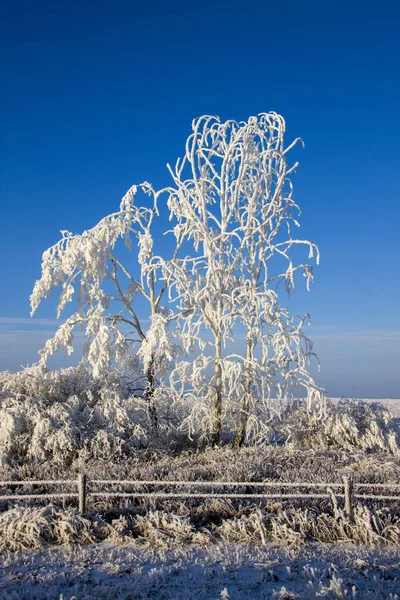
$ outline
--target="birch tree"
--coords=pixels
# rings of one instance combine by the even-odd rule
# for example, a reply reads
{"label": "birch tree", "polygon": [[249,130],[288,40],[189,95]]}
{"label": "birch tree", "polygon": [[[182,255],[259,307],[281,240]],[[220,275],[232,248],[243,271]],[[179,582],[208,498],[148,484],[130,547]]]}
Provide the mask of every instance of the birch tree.
{"label": "birch tree", "polygon": [[[283,281],[289,294],[294,287],[296,271],[302,271],[308,285],[313,278],[312,265],[302,263],[295,266],[289,251],[299,244],[307,247],[311,259],[315,252],[318,260],[318,249],[313,243],[293,237],[291,227],[300,225],[293,214],[299,210],[292,197],[293,189],[290,177],[298,163],[288,166],[285,155],[300,139],[284,147],[285,120],[276,113],[263,113],[244,122],[228,121],[222,124],[217,117],[203,116],[193,122],[193,132],[187,139],[185,156],[170,170],[174,183],[169,190],[168,204],[172,218],[178,220],[174,230],[178,244],[184,239],[191,240],[194,254],[183,260],[176,260],[171,271],[175,298],[186,317],[181,331],[188,344],[198,341],[202,351],[207,344],[212,350],[212,357],[203,355],[194,364],[191,379],[196,382],[196,368],[211,367],[214,372],[208,385],[212,396],[212,440],[218,444],[221,436],[224,380],[227,394],[236,392],[240,381],[242,399],[235,444],[243,444],[253,395],[264,400],[274,391],[280,396],[293,393],[294,385],[301,385],[312,393],[318,389],[305,369],[307,361],[312,352],[312,345],[301,330],[304,319],[296,322],[278,303],[277,285]],[[246,340],[243,355],[223,355],[223,349],[239,323],[246,329]],[[284,270],[273,275],[269,264],[272,257],[282,257],[287,263]],[[211,332],[211,341],[200,340],[202,327]],[[261,359],[254,356],[258,345],[261,351]]]}
{"label": "birch tree", "polygon": [[[157,421],[153,399],[156,375],[166,369],[177,352],[177,347],[172,344],[167,329],[172,311],[161,303],[168,284],[157,281],[157,271],[152,263],[154,254],[152,231],[153,224],[158,215],[157,201],[159,196],[148,182],[138,186],[132,186],[122,200],[119,211],[106,216],[93,228],[76,235],[63,230],[61,240],[43,253],[41,277],[35,284],[30,300],[33,316],[43,298],[47,298],[54,287],[61,287],[57,311],[57,318],[71,301],[76,300],[76,310],[61,324],[53,338],[49,339],[41,351],[39,365],[45,367],[50,356],[60,349],[65,347],[69,355],[74,351],[74,333],[77,328],[84,330],[86,338],[81,362],[89,364],[95,377],[101,377],[105,370],[114,365],[129,369],[136,374],[136,384],[132,392],[145,395],[153,426]],[[137,257],[129,266],[124,264],[115,251],[115,247],[119,239],[124,240],[127,247],[132,251],[132,240],[137,242]],[[136,309],[134,299],[141,295],[148,305],[146,317],[150,318],[150,326],[145,328],[145,322]],[[135,205],[135,197],[138,191],[144,192],[150,201],[148,207]]]}

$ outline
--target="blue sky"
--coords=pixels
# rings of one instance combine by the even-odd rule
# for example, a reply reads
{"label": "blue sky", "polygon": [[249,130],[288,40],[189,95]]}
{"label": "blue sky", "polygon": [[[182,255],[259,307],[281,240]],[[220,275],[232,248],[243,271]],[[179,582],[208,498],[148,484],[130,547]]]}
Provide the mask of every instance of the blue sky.
{"label": "blue sky", "polygon": [[132,183],[148,180],[158,187],[170,183],[165,165],[180,156],[193,118],[206,113],[241,120],[260,112],[273,110],[285,116],[289,140],[300,135],[307,145],[292,155],[301,162],[294,179],[295,197],[303,210],[300,235],[319,244],[322,258],[311,293],[299,289],[287,305],[294,312],[311,312],[314,325],[308,330],[322,364],[316,380],[333,396],[400,397],[399,238],[399,57],[398,37],[400,8],[395,2],[263,2],[109,2],[37,2],[6,1],[2,8],[1,39],[2,61],[1,220],[0,369],[15,369],[36,359],[36,352],[54,328],[54,304],[42,305],[35,320],[29,320],[29,293],[40,274],[41,252],[58,240],[60,228],[79,232],[94,225],[102,216],[117,209],[121,197]]}

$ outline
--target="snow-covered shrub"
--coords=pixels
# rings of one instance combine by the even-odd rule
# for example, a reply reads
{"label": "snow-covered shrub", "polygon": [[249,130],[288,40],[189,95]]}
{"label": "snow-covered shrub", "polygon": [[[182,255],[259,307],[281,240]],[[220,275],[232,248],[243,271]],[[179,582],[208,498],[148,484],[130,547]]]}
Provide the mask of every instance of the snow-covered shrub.
{"label": "snow-covered shrub", "polygon": [[292,410],[288,410],[282,422],[279,426],[282,432],[287,435],[287,440],[300,447],[315,449],[322,449],[337,448],[344,451],[351,451],[355,449],[365,452],[387,451],[396,454],[399,450],[399,442],[398,429],[390,411],[377,402],[371,403],[360,400],[341,399],[336,406],[327,400],[319,407],[304,403],[300,403]]}
{"label": "snow-covered shrub", "polygon": [[56,511],[52,513],[52,538],[55,543],[66,545],[77,544],[85,544],[94,543],[96,540],[96,528],[92,522],[81,515],[80,515],[76,509],[68,509],[64,511]]}
{"label": "snow-covered shrub", "polygon": [[94,379],[87,369],[77,367],[45,374],[43,378],[30,373],[2,374],[0,382],[0,459],[2,464],[20,464],[29,458],[42,462],[49,461],[65,465],[80,457],[84,459],[93,458],[107,460],[129,454],[132,449],[147,442],[148,419],[147,410],[143,400],[129,395],[129,388],[124,380],[115,374],[106,373],[102,383]]}
{"label": "snow-covered shrub", "polygon": [[52,511],[52,507],[38,508],[27,508],[16,508],[0,513],[0,550],[18,551],[32,549],[39,549],[52,538],[51,519]]}
{"label": "snow-covered shrub", "polygon": [[13,456],[16,459],[22,459],[26,453],[29,442],[29,426],[28,421],[24,412],[19,406],[12,406],[9,408],[0,408],[0,466],[4,467],[7,463],[9,457]]}
{"label": "snow-covered shrub", "polygon": [[129,396],[129,380],[114,370],[105,370],[100,379],[94,377],[92,371],[86,367],[80,366],[48,371],[36,365],[32,367],[28,367],[19,372],[13,373],[6,371],[0,372],[0,406],[2,398],[6,398],[10,394],[14,397],[20,398],[24,396],[28,398],[38,397],[49,402],[62,402],[73,396],[86,396],[95,402],[102,387],[110,387],[123,396]]}
{"label": "snow-covered shrub", "polygon": [[124,515],[120,515],[118,519],[113,519],[108,529],[109,532],[108,541],[111,541],[117,544],[128,543],[132,541],[133,531],[133,520],[128,516]]}
{"label": "snow-covered shrub", "polygon": [[271,518],[270,539],[292,548],[296,548],[310,541],[317,541],[325,543],[349,542],[372,545],[387,545],[398,546],[400,539],[400,517],[388,508],[373,509],[358,503],[354,509],[354,520],[350,521],[341,509],[335,507],[334,514],[317,506],[309,507],[305,509],[289,507],[279,511]]}
{"label": "snow-covered shrub", "polygon": [[50,505],[39,508],[19,507],[8,510],[0,514],[0,550],[20,551],[25,550],[36,550],[50,543],[65,545],[94,543],[107,537],[112,529],[98,516],[94,519],[88,519],[79,514],[77,509],[63,509]]}
{"label": "snow-covered shrub", "polygon": [[127,379],[115,372],[106,372],[101,380],[94,377],[88,368],[80,366],[41,374],[38,369],[27,369],[19,373],[0,373],[0,462],[3,466],[23,464],[27,460],[56,463],[60,465],[70,465],[76,458],[86,462],[90,460],[116,461],[133,453],[137,448],[183,448],[194,444],[188,440],[188,430],[182,426],[187,409],[161,386],[156,390],[154,398],[157,403],[157,430],[155,431],[146,399],[132,394],[131,385]]}
{"label": "snow-covered shrub", "polygon": [[143,539],[144,543],[148,543],[153,546],[162,547],[169,547],[192,542],[193,538],[194,530],[188,517],[184,517],[171,513],[159,511],[149,511],[145,516],[137,515],[135,522],[135,528],[137,532]]}
{"label": "snow-covered shrub", "polygon": [[224,519],[219,527],[215,528],[215,533],[225,541],[231,543],[256,544],[265,544],[267,539],[268,534],[261,511],[259,510],[255,510],[249,515],[242,515],[238,517],[230,519]]}

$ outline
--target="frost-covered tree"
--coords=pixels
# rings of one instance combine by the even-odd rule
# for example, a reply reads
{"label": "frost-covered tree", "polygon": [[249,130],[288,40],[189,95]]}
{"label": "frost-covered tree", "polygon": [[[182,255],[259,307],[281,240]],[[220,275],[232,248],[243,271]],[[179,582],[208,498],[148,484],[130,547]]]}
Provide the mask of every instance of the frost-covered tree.
{"label": "frost-covered tree", "polygon": [[[41,278],[37,281],[30,299],[33,316],[43,298],[47,298],[54,287],[62,286],[57,311],[58,317],[69,302],[76,299],[76,309],[58,329],[54,337],[48,340],[41,354],[39,365],[45,367],[49,357],[62,347],[66,348],[69,355],[74,349],[74,331],[78,328],[85,330],[86,340],[83,352],[82,362],[90,366],[95,377],[100,377],[113,365],[117,364],[136,373],[137,387],[134,391],[144,393],[147,400],[152,421],[156,425],[156,414],[153,399],[156,375],[166,369],[169,361],[173,359],[177,349],[171,342],[167,329],[172,311],[161,304],[167,282],[157,282],[157,272],[153,265],[153,248],[152,225],[158,214],[157,202],[159,194],[155,192],[150,184],[146,183],[132,187],[122,199],[119,211],[103,218],[97,225],[81,234],[75,235],[67,231],[62,231],[62,239],[43,253]],[[123,239],[128,248],[132,250],[132,238],[136,240],[138,252],[134,263],[125,266],[114,250],[119,239]],[[148,308],[145,315],[150,319],[150,327],[145,328],[143,320],[136,310],[134,300],[139,294],[146,301]],[[135,206],[135,196],[140,189],[150,198],[150,207]]]}
{"label": "frost-covered tree", "polygon": [[[292,197],[293,189],[290,177],[297,165],[287,165],[286,154],[299,140],[284,148],[285,120],[276,113],[264,113],[245,122],[228,121],[222,124],[218,118],[205,116],[193,121],[193,133],[187,139],[185,156],[176,163],[174,170],[169,167],[175,185],[168,189],[171,217],[179,221],[174,230],[178,245],[184,240],[192,240],[193,254],[168,265],[171,285],[176,291],[175,298],[186,317],[182,325],[181,333],[188,347],[198,341],[202,353],[194,362],[190,374],[191,383],[197,383],[197,391],[212,401],[212,436],[215,443],[220,441],[223,410],[223,396],[241,396],[236,438],[237,446],[243,442],[249,418],[251,403],[266,401],[273,391],[280,397],[292,397],[295,386],[302,386],[312,393],[319,391],[305,368],[313,346],[301,330],[304,319],[297,320],[278,304],[277,284],[283,281],[288,292],[294,287],[295,271],[302,271],[308,283],[313,279],[312,268],[309,264],[294,265],[290,251],[298,244],[309,248],[309,258],[319,251],[313,243],[292,237],[291,224],[298,225],[294,212],[299,210]],[[239,324],[245,329],[245,350],[242,355],[224,355],[224,347]],[[269,261],[274,257],[280,257],[286,261],[283,271],[272,272]],[[201,339],[204,328],[209,330],[212,339]],[[188,365],[177,369],[181,376],[188,373]],[[205,369],[212,369],[211,380],[204,377]],[[203,352],[206,346],[211,347],[211,355]],[[260,347],[261,357],[256,359],[255,352]]]}
{"label": "frost-covered tree", "polygon": [[[299,139],[284,147],[285,120],[276,113],[263,113],[244,122],[228,121],[222,124],[217,117],[204,116],[193,121],[193,133],[188,137],[183,159],[178,159],[174,169],[169,168],[173,181],[169,187],[156,191],[147,183],[132,187],[123,199],[119,211],[102,219],[96,226],[80,235],[63,232],[63,239],[43,254],[42,277],[36,284],[31,298],[32,314],[54,286],[61,285],[58,315],[75,296],[78,309],[63,324],[41,352],[41,364],[45,365],[49,356],[62,346],[72,352],[74,327],[83,327],[87,338],[83,358],[98,376],[113,363],[141,367],[146,381],[145,392],[152,418],[156,420],[153,403],[156,374],[170,372],[170,385],[161,385],[162,393],[170,394],[171,403],[186,401],[188,430],[198,427],[210,431],[214,442],[219,444],[224,418],[236,431],[236,445],[242,445],[246,435],[260,433],[272,414],[271,396],[291,401],[303,388],[310,398],[321,393],[306,369],[313,347],[301,328],[306,318],[294,317],[279,303],[278,286],[282,282],[289,293],[294,288],[296,271],[303,272],[308,286],[313,277],[311,264],[294,262],[293,249],[306,246],[311,258],[319,253],[315,244],[292,236],[291,225],[298,226],[291,176],[298,164],[288,165],[286,155]],[[151,229],[161,203],[161,194],[169,210],[175,237],[175,251],[171,257],[155,254]],[[117,255],[115,244],[122,237],[130,248],[133,236],[138,242],[137,265],[125,265]],[[146,329],[134,305],[135,295],[140,295],[148,302],[150,327]],[[135,206],[134,198],[139,188],[151,198],[151,207]],[[245,333],[242,351],[229,352],[229,343]],[[166,328],[173,319],[178,345],[173,344]],[[179,344],[187,353],[194,352],[187,360],[177,360]],[[162,303],[168,290],[169,305]]]}

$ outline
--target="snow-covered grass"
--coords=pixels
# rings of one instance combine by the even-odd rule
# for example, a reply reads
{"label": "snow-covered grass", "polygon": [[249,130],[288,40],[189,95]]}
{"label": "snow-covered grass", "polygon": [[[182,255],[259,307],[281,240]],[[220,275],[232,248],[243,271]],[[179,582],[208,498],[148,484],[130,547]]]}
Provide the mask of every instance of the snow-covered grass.
{"label": "snow-covered grass", "polygon": [[[400,456],[385,452],[370,453],[341,451],[336,448],[330,450],[318,451],[311,449],[297,448],[290,444],[283,446],[250,446],[236,450],[228,445],[219,448],[193,449],[174,452],[138,450],[130,456],[121,461],[117,455],[115,461],[96,459],[85,461],[78,459],[68,466],[61,465],[50,461],[42,463],[37,461],[27,462],[20,465],[6,466],[2,469],[2,480],[29,480],[76,479],[79,472],[83,470],[87,473],[89,480],[100,479],[158,480],[167,482],[172,480],[191,481],[280,481],[306,483],[342,483],[342,476],[349,474],[357,481],[367,483],[399,483],[400,463]],[[47,493],[51,488],[37,485],[34,490],[28,485],[24,487],[24,493]],[[12,493],[12,488],[3,487],[4,493]],[[221,492],[225,490],[215,485],[214,490]],[[157,491],[163,491],[163,486],[158,486]]]}
{"label": "snow-covered grass", "polygon": [[32,507],[22,506],[11,508],[0,513],[0,551],[37,550],[49,544],[86,544],[108,539],[139,546],[168,548],[196,544],[205,546],[221,541],[261,545],[273,541],[290,548],[296,548],[314,541],[329,543],[355,542],[364,544],[398,546],[400,542],[400,502],[392,501],[389,507],[370,500],[355,504],[353,520],[347,517],[341,502],[332,494],[331,499],[316,501],[306,501],[294,498],[278,502],[242,501],[226,499],[192,499],[186,502],[136,499],[129,504],[107,502],[97,503],[82,517],[75,508],[52,505]]}
{"label": "snow-covered grass", "polygon": [[400,596],[400,552],[394,549],[373,549],[351,545],[335,546],[316,544],[294,551],[288,551],[272,544],[261,546],[220,543],[202,549],[192,545],[184,548],[148,550],[130,546],[118,547],[103,543],[97,545],[46,549],[34,554],[21,553],[3,555],[0,562],[1,600],[99,600],[113,598],[117,600],[175,599],[180,600],[238,600],[345,599],[398,600]]}

